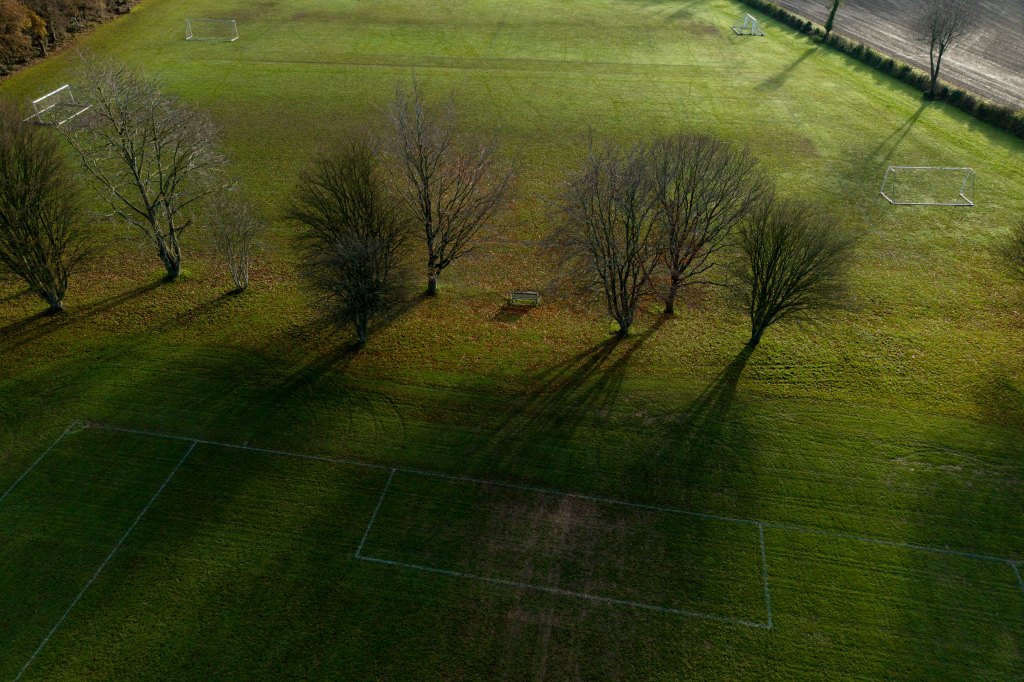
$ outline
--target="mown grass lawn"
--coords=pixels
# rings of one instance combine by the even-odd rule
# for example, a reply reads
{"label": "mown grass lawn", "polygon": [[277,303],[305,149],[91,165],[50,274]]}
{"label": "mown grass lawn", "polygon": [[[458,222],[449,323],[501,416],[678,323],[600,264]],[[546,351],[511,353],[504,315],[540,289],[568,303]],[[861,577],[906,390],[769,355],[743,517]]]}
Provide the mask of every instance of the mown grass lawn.
{"label": "mown grass lawn", "polygon": [[[13,678],[58,622],[24,679],[258,677],[461,679],[867,677],[1007,679],[1024,675],[1024,588],[1014,570],[1023,559],[1024,289],[1000,272],[992,250],[1021,212],[1024,145],[768,21],[766,38],[737,38],[728,27],[746,10],[730,1],[327,1],[147,0],[129,15],[97,30],[80,45],[131,61],[162,77],[169,89],[215,113],[236,175],[274,225],[249,292],[235,298],[196,233],[181,282],[161,285],[157,259],[121,227],[103,227],[107,249],[72,285],[66,317],[48,319],[14,281],[0,280],[0,496],[73,421],[91,421],[379,465],[377,469],[200,444],[182,461],[190,442],[86,429],[65,437],[0,503],[0,677]],[[614,345],[602,315],[554,295],[523,316],[502,309],[509,288],[546,288],[554,277],[536,244],[552,226],[548,202],[589,137],[629,140],[676,129],[708,130],[754,147],[786,193],[824,201],[862,237],[855,272],[856,307],[817,326],[772,329],[748,359],[745,320],[714,290],[694,291],[676,319],[663,320],[654,304],[631,338]],[[325,326],[296,282],[284,207],[299,172],[321,144],[381,123],[378,111],[414,72],[438,96],[453,90],[470,130],[498,128],[519,176],[515,200],[472,257],[444,273],[440,298],[420,301],[355,354],[348,331]],[[888,164],[972,166],[979,174],[976,209],[892,208],[877,193]],[[397,473],[381,499],[390,467],[445,473],[752,521],[753,527],[643,511],[603,502]],[[73,79],[74,57],[67,51],[0,84],[0,94],[27,99]],[[188,16],[235,17],[242,37],[236,43],[185,43],[183,23]],[[511,586],[507,581],[726,617],[723,621]],[[64,613],[177,464],[181,466],[72,610]],[[737,621],[766,622],[759,530],[771,599],[772,628]],[[786,529],[788,525],[892,541],[896,546]],[[353,556],[362,539],[367,555],[447,573],[362,561]],[[907,544],[1002,559],[987,560],[902,546]]]}

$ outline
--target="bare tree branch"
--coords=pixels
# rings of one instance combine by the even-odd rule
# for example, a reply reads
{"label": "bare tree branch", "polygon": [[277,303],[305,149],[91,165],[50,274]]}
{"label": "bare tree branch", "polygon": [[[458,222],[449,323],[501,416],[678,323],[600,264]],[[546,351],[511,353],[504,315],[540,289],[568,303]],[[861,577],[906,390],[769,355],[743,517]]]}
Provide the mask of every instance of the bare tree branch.
{"label": "bare tree branch", "polygon": [[929,46],[930,72],[930,83],[927,95],[930,99],[936,96],[938,80],[943,57],[948,48],[973,30],[978,21],[978,13],[974,0],[926,0],[924,9],[917,22],[917,29]]}
{"label": "bare tree branch", "polygon": [[748,345],[757,346],[766,328],[784,319],[808,319],[824,311],[840,307],[846,302],[846,280],[853,252],[854,239],[841,233],[829,218],[805,202],[771,198],[762,204],[739,230],[740,257],[733,267],[735,291],[751,318],[751,337]]}
{"label": "bare tree branch", "polygon": [[155,248],[170,280],[181,273],[181,237],[191,224],[197,204],[210,195],[228,187],[221,170],[226,160],[216,149],[214,126],[209,116],[162,92],[157,82],[120,62],[87,58],[83,62],[83,89],[92,108],[59,128],[78,155],[84,168],[115,217],[139,230]]}
{"label": "bare tree branch", "polygon": [[303,258],[302,271],[306,279],[342,323],[354,325],[361,346],[366,343],[369,326],[373,320],[395,309],[403,298],[406,279],[403,264],[403,248],[409,234],[409,224],[386,194],[381,178],[381,171],[375,152],[364,142],[355,142],[324,154],[302,177],[289,216],[305,228],[301,238]]}
{"label": "bare tree branch", "polygon": [[226,191],[213,196],[207,210],[206,226],[208,230],[211,243],[226,267],[235,287],[234,292],[239,293],[248,288],[251,259],[259,238],[266,231],[266,226],[249,203],[235,191]]}
{"label": "bare tree branch", "polygon": [[23,280],[32,292],[47,302],[51,312],[61,312],[70,276],[84,260],[89,251],[81,229],[82,213],[77,179],[71,173],[58,143],[51,132],[22,121],[23,116],[15,107],[6,104],[0,107],[0,266]]}
{"label": "bare tree branch", "polygon": [[611,146],[596,150],[592,145],[588,156],[579,172],[567,182],[562,201],[564,222],[554,240],[566,267],[571,268],[585,288],[598,291],[603,295],[609,316],[617,322],[619,336],[628,335],[642,297],[648,292],[652,274],[658,262],[662,240],[657,221],[658,203],[657,186],[648,164],[645,149],[637,145],[625,150]]}
{"label": "bare tree branch", "polygon": [[662,259],[667,270],[668,280],[665,294],[665,314],[673,314],[675,300],[680,288],[693,283],[707,282],[703,278],[715,263],[714,258],[726,244],[735,226],[745,219],[756,204],[764,197],[769,187],[748,149],[736,149],[724,141],[709,135],[678,134],[656,141],[650,150],[650,160],[658,194],[658,217],[664,239]]}
{"label": "bare tree branch", "polygon": [[512,178],[512,170],[500,168],[496,157],[497,144],[494,140],[474,146],[463,144],[455,123],[454,103],[450,100],[445,107],[436,109],[428,106],[420,83],[414,79],[411,93],[399,85],[388,113],[394,131],[390,147],[406,189],[403,195],[406,205],[422,227],[427,251],[428,295],[436,294],[438,277],[448,266],[471,251],[473,239],[503,205],[510,189]]}

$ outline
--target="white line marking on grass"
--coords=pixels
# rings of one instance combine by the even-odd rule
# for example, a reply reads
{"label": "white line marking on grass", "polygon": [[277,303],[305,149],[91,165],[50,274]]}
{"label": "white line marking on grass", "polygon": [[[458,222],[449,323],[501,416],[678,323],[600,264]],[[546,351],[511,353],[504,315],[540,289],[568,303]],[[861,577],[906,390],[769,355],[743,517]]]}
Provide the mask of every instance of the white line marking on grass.
{"label": "white line marking on grass", "polygon": [[780,523],[764,522],[765,527],[774,529],[857,541],[891,547],[915,550],[979,560],[1004,563],[1010,560],[1006,558],[951,549],[889,540],[856,534],[846,533]]}
{"label": "white line marking on grass", "polygon": [[754,621],[685,610],[595,595],[552,587],[531,584],[505,579],[482,576],[463,572],[377,558],[363,555],[358,558],[364,561],[403,568],[417,570],[447,576],[474,580],[509,587],[583,599],[596,602],[630,607],[664,613],[762,629],[769,629],[771,625]]}
{"label": "white line marking on grass", "polygon": [[198,444],[198,441],[192,441],[191,445],[184,454],[179,461],[118,541],[114,547],[93,574],[23,666],[14,679],[15,682],[20,679],[55,633],[56,633],[68,616],[119,550],[128,537]]}
{"label": "white line marking on grass", "polygon": [[361,558],[361,553],[373,525],[378,515],[395,473],[395,469],[391,469],[389,475],[367,526],[356,550],[354,555],[356,559]]}
{"label": "white line marking on grass", "polygon": [[1016,577],[1022,591],[1024,593],[1024,578],[1023,580],[1019,568],[1018,563],[1013,561],[1009,561],[1010,566],[1012,569]]}
{"label": "white line marking on grass", "polygon": [[69,434],[81,427],[81,423],[77,422],[73,422],[57,437],[27,469],[14,481],[0,497],[1,504],[6,498],[21,482],[28,474],[32,472],[53,449]]}
{"label": "white line marking on grass", "polygon": [[767,626],[769,630],[773,627],[773,620],[770,591],[766,556],[765,535],[764,524],[759,524],[758,528],[760,544],[762,577],[763,581],[765,602],[767,613]]}
{"label": "white line marking on grass", "polygon": [[863,535],[833,531],[798,525],[765,521],[678,509],[597,496],[575,493],[549,488],[481,479],[467,476],[406,467],[394,467],[348,459],[309,455],[278,450],[247,446],[204,439],[90,422],[86,424],[86,428],[157,437],[294,458],[350,465],[360,467],[404,473],[497,486],[513,489],[568,497],[587,501],[600,502],[653,511],[683,515],[727,522],[759,526],[766,528],[844,539],[886,546],[1002,563],[1014,561],[1008,558],[945,548],[895,541]]}

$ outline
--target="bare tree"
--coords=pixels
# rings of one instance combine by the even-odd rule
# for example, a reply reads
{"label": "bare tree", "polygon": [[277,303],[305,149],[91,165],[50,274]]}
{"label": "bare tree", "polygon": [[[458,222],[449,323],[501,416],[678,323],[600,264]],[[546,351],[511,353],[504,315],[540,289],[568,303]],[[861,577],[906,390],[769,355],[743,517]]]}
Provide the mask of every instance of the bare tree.
{"label": "bare tree", "polygon": [[665,297],[665,315],[674,314],[674,302],[681,287],[698,282],[714,265],[714,257],[725,246],[734,227],[744,219],[768,190],[768,184],[761,174],[756,161],[747,149],[738,149],[711,135],[677,134],[657,141],[651,148],[650,156],[658,197],[658,214],[664,240],[662,257],[668,273],[668,282]]}
{"label": "bare tree", "polygon": [[826,40],[832,31],[834,25],[834,21],[839,8],[842,4],[842,0],[830,0],[830,10],[824,25]]}
{"label": "bare tree", "polygon": [[587,288],[595,289],[603,295],[609,316],[618,323],[618,334],[624,337],[628,334],[643,296],[648,292],[652,274],[658,263],[662,240],[658,227],[658,193],[645,148],[638,146],[626,149],[610,146],[599,149],[592,147],[581,169],[567,184],[562,201],[564,222],[556,237],[556,248]]}
{"label": "bare tree", "polygon": [[11,105],[0,105],[0,268],[8,270],[25,282],[31,291],[47,303],[51,312],[61,312],[70,276],[88,254],[87,243],[81,231],[82,211],[76,178],[70,171],[58,141],[51,132],[22,121],[22,114]]}
{"label": "bare tree", "polygon": [[826,310],[841,307],[845,301],[846,280],[852,256],[854,239],[840,232],[830,218],[805,202],[771,199],[764,202],[738,231],[741,255],[733,269],[736,292],[750,316],[751,336],[748,345],[755,347],[768,327],[784,319],[808,319]]}
{"label": "bare tree", "polygon": [[259,239],[266,227],[251,205],[234,191],[228,191],[214,196],[209,203],[206,221],[211,243],[226,267],[234,285],[236,294],[248,289],[251,257]]}
{"label": "bare tree", "polygon": [[493,140],[474,145],[465,143],[456,127],[454,105],[451,101],[443,108],[428,107],[420,83],[414,79],[411,92],[399,86],[388,114],[394,130],[391,147],[406,189],[403,196],[417,223],[422,226],[427,252],[427,295],[436,295],[439,275],[455,261],[471,251],[473,239],[504,204],[512,179],[512,170],[499,167],[496,156],[497,142]]}
{"label": "bare tree", "polygon": [[122,63],[88,58],[84,60],[83,90],[92,107],[59,128],[80,158],[82,165],[117,218],[138,229],[155,248],[170,280],[181,273],[181,237],[193,222],[194,211],[203,199],[227,186],[220,173],[225,160],[216,150],[214,125],[208,115],[163,92],[156,81]]}
{"label": "bare tree", "polygon": [[1024,282],[1024,221],[1017,223],[1012,229],[1008,239],[1004,243],[1001,248],[1003,258],[1011,273]]}
{"label": "bare tree", "polygon": [[930,74],[930,83],[927,97],[935,98],[940,70],[943,57],[948,48],[971,31],[977,23],[978,14],[975,0],[926,0],[923,11],[918,20],[918,31],[929,44]]}
{"label": "bare tree", "polygon": [[386,194],[377,157],[373,149],[364,142],[354,142],[324,154],[301,178],[289,215],[306,229],[301,237],[304,259],[302,270],[307,280],[323,298],[341,323],[354,325],[360,345],[366,344],[370,324],[375,319],[394,310],[401,301],[405,285],[402,249],[409,233],[409,224]]}

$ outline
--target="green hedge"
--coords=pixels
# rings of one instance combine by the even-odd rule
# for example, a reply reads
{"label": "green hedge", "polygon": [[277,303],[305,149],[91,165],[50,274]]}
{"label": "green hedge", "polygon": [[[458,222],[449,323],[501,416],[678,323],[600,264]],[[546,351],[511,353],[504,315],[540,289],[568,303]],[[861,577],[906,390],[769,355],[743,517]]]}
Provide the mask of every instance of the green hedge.
{"label": "green hedge", "polygon": [[[767,0],[740,0],[747,5],[884,73],[911,85],[925,93],[929,88],[930,78],[928,74],[905,63],[884,54],[860,42],[843,37],[833,32],[826,39],[824,28]],[[1024,111],[1011,107],[995,103],[961,88],[940,81],[936,99],[945,101],[979,120],[1007,131],[1024,139]]]}

